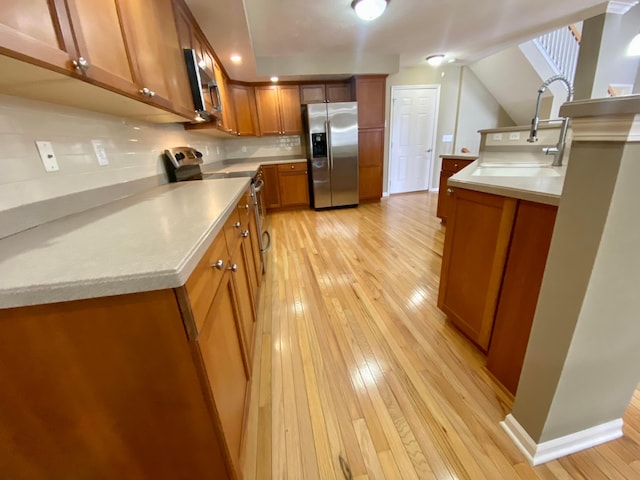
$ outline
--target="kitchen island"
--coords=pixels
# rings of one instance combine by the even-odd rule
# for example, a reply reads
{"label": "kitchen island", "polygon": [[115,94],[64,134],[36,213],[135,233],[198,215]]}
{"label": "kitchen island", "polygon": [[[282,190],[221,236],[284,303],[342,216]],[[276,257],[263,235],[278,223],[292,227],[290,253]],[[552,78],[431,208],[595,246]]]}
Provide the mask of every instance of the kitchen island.
{"label": "kitchen island", "polygon": [[0,241],[0,377],[6,387],[0,400],[1,473],[9,478],[78,478],[100,472],[103,478],[127,478],[138,475],[156,478],[240,478],[245,416],[250,384],[256,293],[251,277],[251,245],[242,233],[250,228],[250,217],[244,207],[249,178],[238,178],[169,184],[28,230]]}
{"label": "kitchen island", "polygon": [[542,164],[497,163],[488,161],[488,157],[496,157],[493,151],[485,153],[481,151],[479,159],[448,179],[449,208],[438,301],[438,307],[447,314],[449,320],[483,351],[487,353],[487,368],[511,393],[515,394],[532,323],[563,185],[566,166],[554,167]]}

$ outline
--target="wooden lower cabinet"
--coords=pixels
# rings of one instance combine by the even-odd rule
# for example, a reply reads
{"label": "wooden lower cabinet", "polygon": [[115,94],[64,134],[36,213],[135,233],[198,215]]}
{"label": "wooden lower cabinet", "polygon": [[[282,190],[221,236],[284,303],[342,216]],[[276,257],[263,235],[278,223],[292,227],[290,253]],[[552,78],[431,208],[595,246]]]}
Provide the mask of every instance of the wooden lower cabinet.
{"label": "wooden lower cabinet", "polygon": [[263,198],[267,210],[272,210],[282,208],[286,208],[309,207],[310,203],[309,192],[309,183],[307,166],[307,162],[296,162],[274,165],[265,165],[261,166],[262,174],[265,184]]}
{"label": "wooden lower cabinet", "polygon": [[557,207],[543,204],[457,188],[452,188],[443,257],[438,306],[458,328],[487,354],[487,368],[509,391],[515,394],[527,346],[555,223]]}
{"label": "wooden lower cabinet", "polygon": [[495,319],[487,360],[487,368],[511,393],[516,394],[518,384],[535,312],[549,249],[558,207],[523,201],[519,201]]}
{"label": "wooden lower cabinet", "polygon": [[510,198],[462,189],[454,189],[446,233],[438,301],[438,307],[448,315],[448,319],[484,351],[488,348],[505,263],[515,214],[516,200]]}
{"label": "wooden lower cabinet", "polygon": [[281,207],[286,207],[309,206],[309,193],[307,163],[292,163],[286,164],[278,165],[278,173]]}
{"label": "wooden lower cabinet", "polygon": [[237,305],[244,300],[238,295],[231,278],[234,272],[228,270],[211,305],[205,324],[199,333],[197,342],[216,410],[221,426],[229,457],[238,478],[242,478],[240,461],[248,391],[250,378],[249,365],[245,362],[241,340],[242,336],[240,326],[243,321]]}
{"label": "wooden lower cabinet", "polygon": [[358,133],[358,150],[359,172],[359,201],[379,201],[382,196],[383,168],[384,144],[384,128],[375,128],[371,129],[360,129]]}
{"label": "wooden lower cabinet", "polygon": [[3,478],[148,478],[241,480],[244,430],[250,383],[250,366],[255,327],[256,288],[252,287],[251,270],[255,268],[250,238],[242,236],[240,226],[251,225],[250,215],[243,219],[237,211],[244,209],[244,197],[201,259],[184,286],[180,288],[11,309],[0,310],[0,378],[7,387],[0,396],[0,416],[1,434],[0,462]]}
{"label": "wooden lower cabinet", "polygon": [[442,220],[442,223],[446,223],[449,206],[449,196],[447,182],[450,177],[464,168],[474,161],[475,158],[466,159],[458,158],[449,158],[443,157],[440,175],[437,209],[436,216]]}

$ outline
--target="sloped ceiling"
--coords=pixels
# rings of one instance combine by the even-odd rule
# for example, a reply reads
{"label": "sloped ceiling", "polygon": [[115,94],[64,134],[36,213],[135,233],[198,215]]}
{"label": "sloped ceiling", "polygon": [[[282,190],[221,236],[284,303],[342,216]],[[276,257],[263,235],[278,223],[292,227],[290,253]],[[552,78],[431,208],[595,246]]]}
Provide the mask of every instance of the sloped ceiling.
{"label": "sloped ceiling", "polygon": [[[358,19],[350,5],[352,0],[214,0],[186,0],[230,76],[237,80],[254,81],[267,80],[272,75],[294,79],[304,76],[331,77],[357,73],[395,73],[400,67],[424,64],[425,56],[443,52],[460,63],[468,64],[507,47],[527,40],[539,34],[604,12],[607,4],[596,0],[390,0],[387,10],[382,17],[368,23]],[[240,54],[244,61],[239,65],[232,64],[229,59],[232,54]]]}

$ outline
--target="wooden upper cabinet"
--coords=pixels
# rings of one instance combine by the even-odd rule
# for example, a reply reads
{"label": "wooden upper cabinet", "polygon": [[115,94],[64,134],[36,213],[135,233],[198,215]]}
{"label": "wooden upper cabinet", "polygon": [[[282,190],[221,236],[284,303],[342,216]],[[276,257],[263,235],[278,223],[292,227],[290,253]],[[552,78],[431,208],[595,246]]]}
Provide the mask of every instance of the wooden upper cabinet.
{"label": "wooden upper cabinet", "polygon": [[236,124],[236,131],[238,135],[245,136],[259,136],[255,96],[254,87],[235,84],[230,84],[229,87],[230,96],[233,102],[235,112]]}
{"label": "wooden upper cabinet", "polygon": [[386,83],[386,76],[359,76],[354,79],[356,99],[358,102],[358,124],[359,128],[373,128],[385,126],[385,105]]}
{"label": "wooden upper cabinet", "polygon": [[71,60],[77,57],[77,53],[69,18],[63,1],[33,0],[3,0],[0,10],[0,53],[7,54],[17,58],[24,59],[28,58],[36,63],[59,70],[73,70]]}
{"label": "wooden upper cabinet", "polygon": [[302,130],[301,109],[299,90],[297,85],[290,86],[278,86],[278,92],[280,107],[281,122],[282,134],[292,135],[301,134]]}
{"label": "wooden upper cabinet", "polygon": [[330,83],[326,84],[318,84],[300,85],[300,100],[301,104],[321,103],[332,102],[345,102],[352,101],[351,87],[349,83]]}
{"label": "wooden upper cabinet", "polygon": [[228,89],[227,78],[218,64],[214,61],[214,70],[220,96],[220,100],[222,108],[222,117],[220,127],[228,133],[236,133],[236,125],[234,108],[232,98]]}
{"label": "wooden upper cabinet", "polygon": [[257,114],[259,123],[260,130],[263,135],[277,135],[281,134],[281,127],[278,100],[278,92],[276,86],[256,86],[255,90]]}
{"label": "wooden upper cabinet", "polygon": [[69,0],[67,4],[78,48],[78,62],[84,62],[78,70],[89,78],[133,96],[138,94],[139,87],[137,85],[133,65],[133,59],[128,48],[122,8],[123,4],[122,0]]}

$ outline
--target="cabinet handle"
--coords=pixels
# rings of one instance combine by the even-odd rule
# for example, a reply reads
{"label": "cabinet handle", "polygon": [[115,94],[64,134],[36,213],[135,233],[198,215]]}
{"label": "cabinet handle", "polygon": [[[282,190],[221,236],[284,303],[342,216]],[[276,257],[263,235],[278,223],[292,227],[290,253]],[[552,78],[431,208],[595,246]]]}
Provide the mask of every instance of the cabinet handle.
{"label": "cabinet handle", "polygon": [[238,268],[238,265],[234,263],[234,264],[228,267],[228,271],[229,270],[233,272],[237,272]]}
{"label": "cabinet handle", "polygon": [[155,96],[156,94],[155,92],[151,90],[146,87],[145,87],[138,91],[143,95],[151,98]]}
{"label": "cabinet handle", "polygon": [[215,268],[219,270],[223,270],[224,268],[224,261],[221,259],[219,259],[219,260],[212,264],[211,263],[211,267]]}
{"label": "cabinet handle", "polygon": [[241,237],[245,238],[249,236],[249,230],[246,230],[241,233]]}
{"label": "cabinet handle", "polygon": [[72,64],[73,64],[77,72],[85,72],[89,69],[90,65],[90,64],[87,60],[80,56],[77,60],[73,60]]}
{"label": "cabinet handle", "polygon": [[295,169],[295,166],[293,165],[291,165],[291,169]]}
{"label": "cabinet handle", "polygon": [[[250,207],[249,204],[245,204],[244,207],[246,210],[249,210]],[[253,193],[251,196],[253,197]]]}
{"label": "cabinet handle", "polygon": [[454,190],[450,188],[447,189],[447,194],[450,195],[452,195],[454,192]]}
{"label": "cabinet handle", "polygon": [[234,225],[235,228],[239,228],[241,227],[241,223],[240,222],[236,222]]}
{"label": "cabinet handle", "polygon": [[454,168],[458,168],[458,164],[456,162],[454,165]]}

